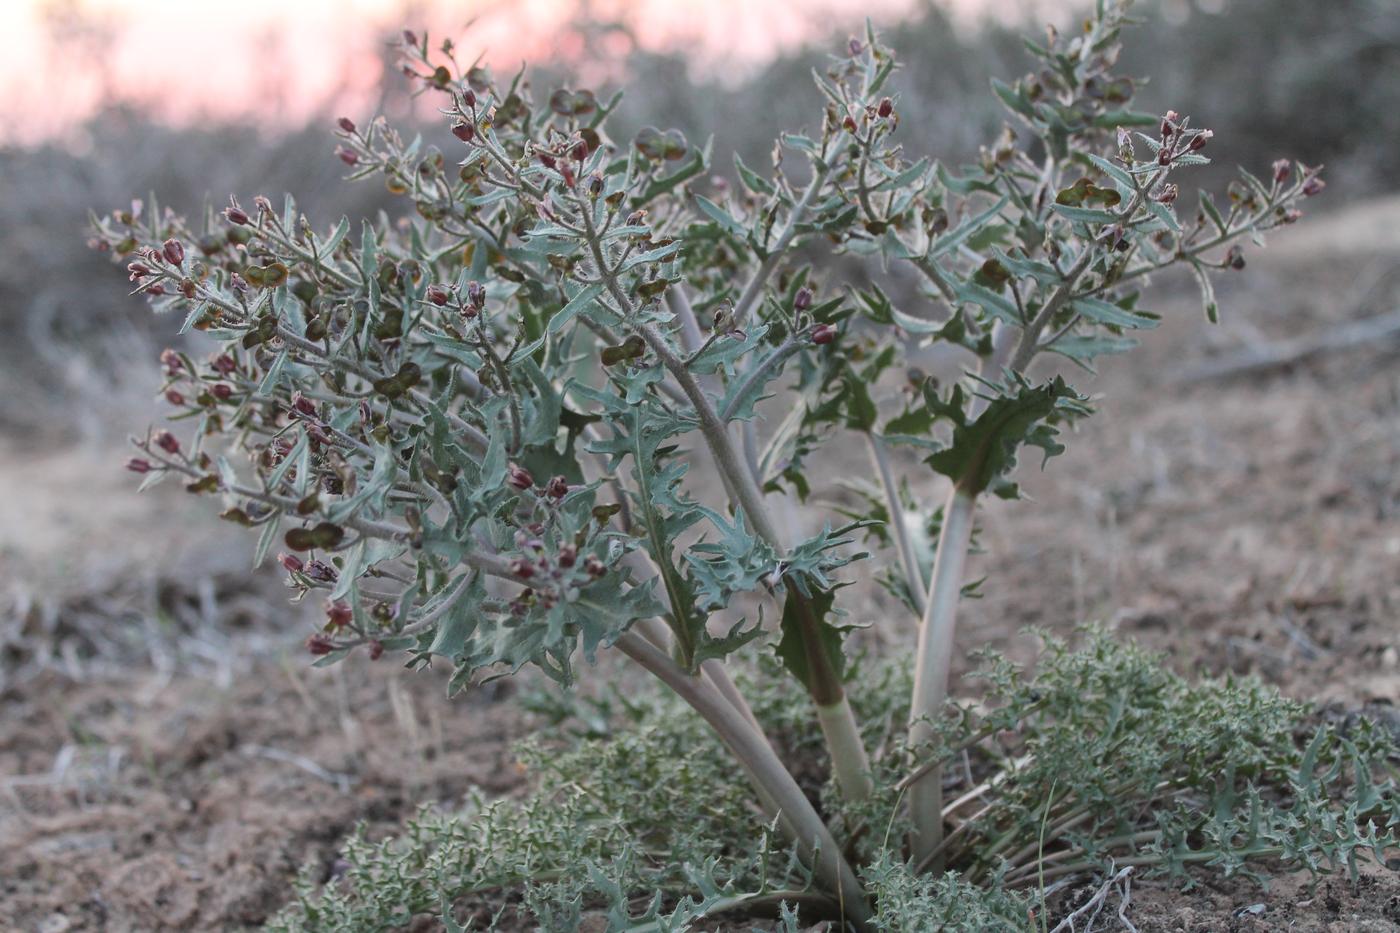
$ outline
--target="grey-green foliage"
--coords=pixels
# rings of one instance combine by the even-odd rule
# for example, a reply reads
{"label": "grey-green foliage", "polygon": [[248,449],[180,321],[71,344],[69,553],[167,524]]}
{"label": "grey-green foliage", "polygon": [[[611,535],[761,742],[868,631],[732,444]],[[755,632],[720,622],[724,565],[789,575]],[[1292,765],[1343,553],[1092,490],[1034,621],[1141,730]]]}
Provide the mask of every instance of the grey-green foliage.
{"label": "grey-green foliage", "polygon": [[[1345,871],[1396,842],[1392,824],[1400,821],[1390,739],[1363,721],[1346,736],[1319,722],[1314,711],[1251,679],[1190,682],[1163,667],[1160,658],[1091,630],[1078,649],[1051,638],[1033,674],[992,656],[981,672],[987,691],[982,702],[948,721],[947,748],[967,748],[976,778],[991,787],[977,804],[988,808],[948,850],[949,874],[918,874],[901,853],[905,824],[898,814],[898,777],[909,770],[897,727],[907,713],[908,673],[900,663],[858,661],[861,689],[852,696],[870,744],[887,750],[877,765],[879,792],[861,804],[848,804],[805,769],[822,747],[799,689],[767,661],[742,681],[757,711],[828,816],[856,838],[862,877],[876,906],[874,928],[895,931],[1026,930],[1036,888],[1072,868],[1083,875],[1125,864],[1189,881],[1188,869],[1226,874],[1282,866],[1318,872]],[[342,854],[351,866],[344,879],[320,889],[307,878],[275,930],[370,930],[391,928],[417,913],[440,913],[446,906],[493,905],[507,918],[564,930],[586,911],[612,915],[609,930],[678,928],[719,907],[770,906],[786,898],[812,918],[830,907],[789,852],[771,842],[767,823],[712,735],[677,701],[662,693],[643,702],[560,703],[547,733],[520,746],[520,758],[530,774],[530,792],[518,800],[474,801],[462,815],[422,814],[399,839],[374,845],[355,835]],[[564,710],[577,704],[589,728],[575,731]],[[604,730],[593,719],[600,708],[619,716]]]}

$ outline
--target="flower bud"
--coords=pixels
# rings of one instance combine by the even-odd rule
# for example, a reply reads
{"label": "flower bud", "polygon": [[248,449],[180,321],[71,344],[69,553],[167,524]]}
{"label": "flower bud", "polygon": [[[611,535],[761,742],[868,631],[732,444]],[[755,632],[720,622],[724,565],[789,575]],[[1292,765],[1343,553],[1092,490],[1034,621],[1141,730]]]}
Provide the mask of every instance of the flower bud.
{"label": "flower bud", "polygon": [[231,223],[237,225],[245,225],[249,223],[250,219],[248,215],[238,206],[234,205],[227,208],[224,212],[226,219]]}
{"label": "flower bud", "polygon": [[315,417],[317,413],[315,403],[300,393],[300,391],[293,394],[291,401],[291,409],[295,412],[310,417]]}
{"label": "flower bud", "polygon": [[560,548],[557,557],[558,566],[565,568],[571,568],[575,565],[577,557],[577,549],[572,545],[565,545]]}
{"label": "flower bud", "polygon": [[168,403],[174,406],[183,406],[185,402],[185,398],[178,390],[171,388],[164,393],[165,398]]}
{"label": "flower bud", "polygon": [[1314,176],[1307,179],[1303,185],[1302,192],[1303,196],[1307,197],[1311,197],[1321,192],[1326,186],[1326,182],[1318,177]]}
{"label": "flower bud", "polygon": [[475,135],[475,130],[472,124],[464,121],[460,121],[453,124],[451,128],[452,134],[461,141],[465,143],[471,142]]}
{"label": "flower bud", "polygon": [[153,468],[152,464],[145,459],[132,457],[126,462],[125,467],[128,470],[135,473],[142,474],[150,472]]}
{"label": "flower bud", "polygon": [[516,558],[509,561],[508,568],[511,573],[519,578],[526,579],[531,578],[534,574],[534,568],[532,563],[522,558]]}
{"label": "flower bud", "polygon": [[427,289],[425,297],[433,304],[439,306],[445,306],[450,301],[450,294],[447,288],[439,284],[434,284]]}
{"label": "flower bud", "polygon": [[557,475],[552,477],[546,487],[546,492],[551,498],[560,499],[567,495],[570,487],[565,477],[561,475]]}
{"label": "flower bud", "polygon": [[323,633],[317,633],[310,636],[306,641],[305,645],[310,654],[317,656],[323,656],[329,654],[334,648],[334,644],[331,638]]}
{"label": "flower bud", "polygon": [[476,309],[480,309],[484,307],[486,296],[484,285],[480,281],[472,280],[468,283],[466,291],[469,304]]}
{"label": "flower bud", "polygon": [[229,354],[220,354],[211,361],[211,367],[220,374],[226,376],[236,370],[236,362]]}
{"label": "flower bud", "polygon": [[337,148],[337,155],[340,160],[349,166],[354,166],[358,164],[359,156],[354,151],[344,147]]}
{"label": "flower bud", "polygon": [[328,601],[325,605],[327,616],[327,625],[337,629],[342,628],[350,623],[353,617],[353,613],[349,604],[340,600]]}
{"label": "flower bud", "polygon": [[166,294],[166,290],[164,286],[158,282],[147,287],[144,291],[148,294],[156,296],[161,296]]}
{"label": "flower bud", "polygon": [[1242,247],[1238,245],[1233,245],[1228,250],[1225,260],[1225,264],[1230,268],[1234,270],[1240,270],[1244,269],[1246,264]]}
{"label": "flower bud", "polygon": [[152,273],[152,269],[144,263],[140,261],[133,261],[127,265],[130,281],[139,281]]}
{"label": "flower bud", "polygon": [[854,117],[848,114],[842,121],[842,125],[845,130],[851,133],[857,132],[858,127]]}
{"label": "flower bud", "polygon": [[812,306],[813,300],[813,293],[811,289],[804,286],[797,291],[794,300],[794,308],[798,311],[806,311]]}
{"label": "flower bud", "polygon": [[880,118],[889,118],[893,111],[893,104],[891,98],[885,97],[880,100],[877,109],[877,113]]}
{"label": "flower bud", "polygon": [[177,352],[171,348],[165,348],[160,355],[160,362],[165,368],[166,374],[172,376],[177,374],[182,370],[183,366],[182,362]]}
{"label": "flower bud", "polygon": [[1290,209],[1281,213],[1280,222],[1284,224],[1290,224],[1295,223],[1302,217],[1302,212],[1296,209]]}
{"label": "flower bud", "polygon": [[183,263],[185,252],[183,245],[177,238],[168,238],[163,245],[162,252],[165,259],[172,265],[178,266]]}
{"label": "flower bud", "polygon": [[585,561],[585,569],[588,574],[595,579],[604,576],[608,569],[596,555],[589,555]]}
{"label": "flower bud", "polygon": [[278,554],[278,561],[285,570],[290,573],[295,573],[303,571],[305,564],[300,558],[290,553],[283,552]]}
{"label": "flower bud", "polygon": [[1177,184],[1167,184],[1153,196],[1156,202],[1166,205],[1170,205],[1176,200],[1179,194],[1179,190]]}
{"label": "flower bud", "polygon": [[1273,178],[1275,182],[1281,183],[1286,181],[1290,177],[1291,171],[1291,165],[1288,159],[1278,159],[1272,163]]}
{"label": "flower bud", "polygon": [[156,445],[168,453],[172,455],[178,454],[180,450],[180,445],[177,439],[168,431],[163,430],[156,433],[154,437],[154,441]]}
{"label": "flower bud", "polygon": [[1203,149],[1206,144],[1214,135],[1213,131],[1207,129],[1199,132],[1192,138],[1187,148],[1193,152]]}
{"label": "flower bud", "polygon": [[477,98],[474,90],[469,87],[463,91],[463,103],[466,108],[474,108],[477,102]]}
{"label": "flower bud", "polygon": [[588,184],[588,190],[590,195],[595,198],[600,196],[604,189],[604,180],[600,173],[594,173],[589,177]]}
{"label": "flower bud", "polygon": [[411,30],[405,29],[402,34],[405,43],[410,46],[418,46],[418,39],[415,33]]}
{"label": "flower bud", "polygon": [[339,128],[344,132],[349,134],[353,134],[356,132],[357,128],[355,123],[347,117],[340,117],[338,121]]}
{"label": "flower bud", "polygon": [[233,391],[229,385],[222,383],[217,383],[211,387],[211,392],[214,397],[221,401],[225,401],[232,397]]}
{"label": "flower bud", "polygon": [[521,491],[529,490],[534,484],[534,480],[532,474],[526,469],[514,463],[509,465],[507,480],[508,484]]}
{"label": "flower bud", "polygon": [[859,39],[852,37],[848,40],[848,52],[851,57],[855,57],[861,54],[863,50],[863,46]]}
{"label": "flower bud", "polygon": [[836,339],[837,333],[835,328],[827,324],[819,324],[811,333],[812,342],[817,345],[824,345],[832,343]]}

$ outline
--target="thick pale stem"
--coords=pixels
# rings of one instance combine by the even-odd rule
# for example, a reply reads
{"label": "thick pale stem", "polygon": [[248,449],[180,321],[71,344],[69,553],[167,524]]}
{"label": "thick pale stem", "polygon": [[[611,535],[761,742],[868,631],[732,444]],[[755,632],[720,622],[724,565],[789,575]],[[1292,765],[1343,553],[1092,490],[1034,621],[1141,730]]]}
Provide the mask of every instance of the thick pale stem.
{"label": "thick pale stem", "polygon": [[862,927],[871,916],[860,884],[826,825],[768,744],[728,702],[702,678],[687,674],[639,633],[625,632],[617,641],[617,647],[663,681],[699,713],[729,747],[763,797],[772,801],[779,811],[781,824],[804,854],[811,860],[818,875],[839,898],[845,917]]}
{"label": "thick pale stem", "polygon": [[[916,656],[916,669],[911,709],[910,742],[916,748],[932,741],[936,735],[934,724],[946,701],[958,606],[973,527],[975,497],[955,486],[947,501],[933,569],[926,613],[920,631]],[[934,768],[909,787],[911,814],[915,828],[911,842],[913,859],[918,862],[938,847],[942,837],[942,802],[941,769]]]}
{"label": "thick pale stem", "polygon": [[866,800],[874,791],[874,784],[857,722],[852,708],[843,695],[842,700],[830,705],[817,705],[818,720],[832,756],[833,773],[838,786],[846,799],[855,801]]}
{"label": "thick pale stem", "polygon": [[904,518],[903,510],[883,439],[872,432],[866,432],[866,437],[871,456],[885,494],[890,533],[897,546],[908,589],[920,616],[927,611],[927,592],[920,566]]}

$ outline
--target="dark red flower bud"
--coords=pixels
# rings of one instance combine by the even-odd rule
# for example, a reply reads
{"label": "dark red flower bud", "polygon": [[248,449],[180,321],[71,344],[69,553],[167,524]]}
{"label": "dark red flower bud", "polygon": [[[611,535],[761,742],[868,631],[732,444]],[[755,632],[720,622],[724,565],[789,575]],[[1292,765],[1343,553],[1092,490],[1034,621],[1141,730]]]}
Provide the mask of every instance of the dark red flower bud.
{"label": "dark red flower bud", "polygon": [[181,265],[185,255],[185,251],[182,243],[177,238],[168,238],[163,245],[162,252],[165,259],[171,264],[177,266]]}
{"label": "dark red flower bud", "polygon": [[527,579],[533,576],[535,571],[532,563],[522,558],[515,558],[510,561],[508,567],[509,571],[514,575],[523,579]]}
{"label": "dark red flower bud", "polygon": [[1213,136],[1213,131],[1207,129],[1199,132],[1192,138],[1188,146],[1189,150],[1194,152],[1202,149]]}
{"label": "dark red flower bud", "polygon": [[338,121],[339,128],[344,132],[349,134],[353,134],[356,132],[357,128],[355,123],[347,117],[341,117]]}
{"label": "dark red flower bud", "polygon": [[178,390],[171,388],[164,393],[164,397],[169,404],[176,406],[182,406],[185,402],[185,398]]}
{"label": "dark red flower bud", "polygon": [[1160,136],[1164,141],[1170,138],[1174,130],[1172,123],[1168,119],[1164,119],[1159,128]]}
{"label": "dark red flower bud", "polygon": [[133,261],[127,265],[130,281],[139,281],[152,273],[152,269],[144,263],[140,261]]}
{"label": "dark red flower bud", "polygon": [[835,328],[827,324],[820,324],[815,327],[811,333],[811,338],[813,343],[819,345],[824,345],[832,343],[837,338],[837,332]]}
{"label": "dark red flower bud", "polygon": [[1273,178],[1275,182],[1281,183],[1285,181],[1290,177],[1291,171],[1291,165],[1288,159],[1277,159],[1272,165]]}
{"label": "dark red flower bud", "polygon": [[249,223],[250,219],[248,215],[240,208],[235,205],[226,209],[224,212],[226,219],[231,223],[237,225],[245,225]]}
{"label": "dark red flower bud", "polygon": [[1167,205],[1171,204],[1177,199],[1179,192],[1177,184],[1167,184],[1159,191],[1154,196],[1154,200],[1162,204]]}
{"label": "dark red flower bud", "polygon": [[568,494],[570,487],[565,477],[561,475],[556,475],[550,479],[546,487],[546,492],[551,498],[558,499],[562,498]]}
{"label": "dark red flower bud", "polygon": [[340,160],[349,166],[354,166],[358,164],[359,156],[352,150],[342,147],[337,149],[337,155]]}
{"label": "dark red flower bud", "polygon": [[625,226],[633,227],[634,226],[640,226],[644,224],[647,213],[646,209],[640,209],[630,213],[625,220]]}
{"label": "dark red flower bud", "polygon": [[885,97],[880,100],[877,109],[878,116],[882,118],[889,118],[893,111],[893,103],[890,97]]}
{"label": "dark red flower bud", "polygon": [[475,133],[475,129],[472,124],[464,121],[460,121],[452,124],[451,131],[454,136],[464,143],[468,143],[473,140]]}
{"label": "dark red flower bud", "polygon": [[807,311],[812,305],[814,296],[811,289],[804,286],[797,291],[794,297],[794,308],[798,311]]}
{"label": "dark red flower bud", "polygon": [[596,578],[604,576],[608,569],[596,555],[589,555],[585,561],[585,570],[591,577]]}
{"label": "dark red flower bud", "polygon": [[557,557],[557,562],[560,567],[565,568],[572,568],[575,564],[577,556],[577,549],[571,545],[565,545],[560,548]]}
{"label": "dark red flower bud", "polygon": [[214,370],[220,374],[225,376],[235,371],[237,367],[236,362],[229,354],[220,354],[212,360],[211,365]]}
{"label": "dark red flower bud", "polygon": [[221,401],[225,401],[232,397],[233,391],[229,385],[223,383],[219,383],[212,386],[210,391],[215,398]]}
{"label": "dark red flower bud", "polygon": [[149,286],[145,289],[146,293],[155,296],[161,296],[167,293],[164,286],[158,282]]}
{"label": "dark red flower bud", "polygon": [[477,98],[474,90],[469,87],[463,92],[463,103],[466,108],[474,108],[477,102]]}
{"label": "dark red flower bud", "polygon": [[1232,245],[1228,251],[1225,260],[1225,264],[1230,268],[1236,270],[1240,270],[1244,269],[1246,264],[1242,247],[1238,245]]}
{"label": "dark red flower bud", "polygon": [[145,459],[133,457],[126,462],[125,467],[128,470],[139,474],[143,474],[151,471],[153,467],[151,463]]}
{"label": "dark red flower bud", "polygon": [[849,132],[854,133],[857,131],[857,124],[853,116],[847,115],[844,119],[842,123],[843,128]]}
{"label": "dark red flower bud", "polygon": [[1302,189],[1302,194],[1306,197],[1311,197],[1321,192],[1326,186],[1326,182],[1318,177],[1314,176],[1307,179],[1303,185]]}
{"label": "dark red flower bud", "polygon": [[567,164],[561,164],[558,169],[560,173],[565,186],[569,188],[573,188],[576,181],[576,177],[572,168]]}
{"label": "dark red flower bud", "polygon": [[512,463],[509,467],[508,472],[508,484],[517,489],[523,491],[530,489],[534,484],[534,480],[532,474],[526,469],[516,464]]}
{"label": "dark red flower bud", "polygon": [[541,165],[554,170],[557,164],[555,157],[550,153],[543,151],[537,152],[537,158]]}
{"label": "dark red flower bud", "polygon": [[369,642],[369,656],[372,661],[378,660],[383,654],[385,649],[383,643],[376,639]]}
{"label": "dark red flower bud", "polygon": [[182,371],[183,365],[178,353],[171,348],[165,348],[160,355],[160,362],[165,368],[167,374],[172,376]]}
{"label": "dark red flower bud", "polygon": [[405,29],[402,34],[405,43],[411,46],[418,46],[418,39],[415,33],[411,30]]}
{"label": "dark red flower bud", "polygon": [[327,625],[333,628],[341,628],[349,624],[353,617],[352,609],[348,603],[338,600],[332,601],[328,600],[325,605],[327,616]]}
{"label": "dark red flower bud", "polygon": [[334,643],[330,637],[323,633],[317,633],[312,635],[307,639],[305,644],[307,649],[312,655],[321,656],[329,654],[334,648]]}
{"label": "dark red flower bud", "polygon": [[860,55],[863,50],[863,46],[859,39],[852,37],[848,40],[847,50],[850,56],[853,57]]}
{"label": "dark red flower bud", "polygon": [[291,406],[293,411],[309,417],[314,417],[317,413],[315,403],[297,391],[292,397]]}
{"label": "dark red flower bud", "polygon": [[168,453],[172,455],[178,454],[180,450],[180,445],[178,441],[170,432],[162,430],[156,433],[154,437],[154,441],[156,445]]}
{"label": "dark red flower bud", "polygon": [[302,572],[305,566],[305,562],[295,555],[284,552],[278,554],[278,561],[285,570],[290,573]]}
{"label": "dark red flower bud", "polygon": [[1169,147],[1164,147],[1158,152],[1157,159],[1159,165],[1166,166],[1170,164],[1172,160],[1172,154]]}
{"label": "dark red flower bud", "polygon": [[446,287],[435,283],[426,290],[426,299],[433,304],[439,306],[445,306],[450,301],[450,293]]}

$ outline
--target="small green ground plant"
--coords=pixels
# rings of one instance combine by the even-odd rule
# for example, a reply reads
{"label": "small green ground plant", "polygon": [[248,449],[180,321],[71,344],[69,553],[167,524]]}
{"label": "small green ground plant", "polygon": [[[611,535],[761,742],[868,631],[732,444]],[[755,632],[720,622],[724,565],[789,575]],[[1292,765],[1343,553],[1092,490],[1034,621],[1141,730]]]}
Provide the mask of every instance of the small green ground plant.
{"label": "small green ground plant", "polygon": [[[125,259],[135,289],[222,345],[207,361],[167,350],[165,396],[192,430],[149,433],[128,466],[151,482],[178,477],[190,492],[221,501],[223,518],[257,529],[256,563],[275,551],[298,595],[325,601],[326,623],[306,641],[318,663],[401,652],[411,667],[451,664],[453,690],[533,664],[565,687],[604,649],[627,656],[696,713],[727,762],[747,778],[751,803],[804,878],[753,895],[869,929],[894,903],[954,897],[953,865],[978,881],[1084,869],[1102,862],[1097,823],[1080,813],[1114,788],[1013,781],[1009,760],[995,811],[973,819],[944,798],[950,662],[977,504],[986,495],[1017,498],[1013,469],[1028,447],[1045,460],[1063,451],[1059,431],[1092,411],[1063,375],[1035,376],[1030,364],[1048,354],[1087,370],[1099,355],[1126,351],[1159,317],[1138,306],[1148,276],[1176,265],[1195,273],[1208,320],[1218,317],[1211,274],[1244,267],[1243,241],[1298,219],[1297,202],[1323,189],[1316,169],[1279,160],[1263,180],[1244,172],[1220,207],[1205,193],[1182,212],[1176,177],[1203,162],[1213,134],[1174,112],[1152,117],[1129,110],[1136,82],[1114,73],[1128,4],[1103,2],[1073,34],[1027,43],[1036,70],[994,89],[1012,121],[976,163],[955,171],[899,145],[899,105],[885,90],[896,61],[870,29],[814,76],[823,102],[812,133],[782,133],[766,172],[736,160],[734,184],[710,183],[709,148],[651,126],[620,142],[606,128],[618,100],[564,87],[536,102],[522,73],[503,83],[481,66],[460,64],[452,44],[405,32],[401,46],[408,78],[439,101],[455,138],[453,153],[402,138],[384,122],[339,121],[340,157],[355,178],[377,177],[414,207],[411,215],[318,231],[289,197],[280,211],[263,197],[190,222],[152,203],[95,219],[97,245]],[[844,597],[860,535],[891,556],[882,578],[921,621],[902,728],[876,746],[849,693],[871,687],[852,658]],[[814,758],[838,792],[818,805],[731,669],[772,651],[803,694]],[[678,858],[695,893],[677,906],[658,896],[639,921],[623,907],[640,888],[676,889],[645,863],[647,840],[613,876],[614,923],[674,927],[741,896],[748,869]],[[825,514],[808,492],[834,441],[855,436],[866,445],[881,491],[855,512]],[[908,510],[892,447],[908,448],[950,487],[941,509]],[[909,345],[935,343],[965,355],[967,376],[948,387],[928,378],[902,379]],[[796,537],[773,517],[776,496],[798,501],[821,531]],[[530,891],[564,889],[583,899],[579,874],[539,861]],[[718,814],[732,835],[756,819],[729,782]],[[1192,823],[1184,816],[1155,830],[1187,859]],[[571,855],[623,865],[618,835]],[[1025,822],[1035,818],[1056,851],[1025,852]],[[1350,815],[1362,835],[1391,800],[1383,795]],[[486,806],[477,829],[519,813]],[[1300,860],[1298,851],[1271,844],[1251,853]],[[524,877],[513,862],[481,877]]]}

